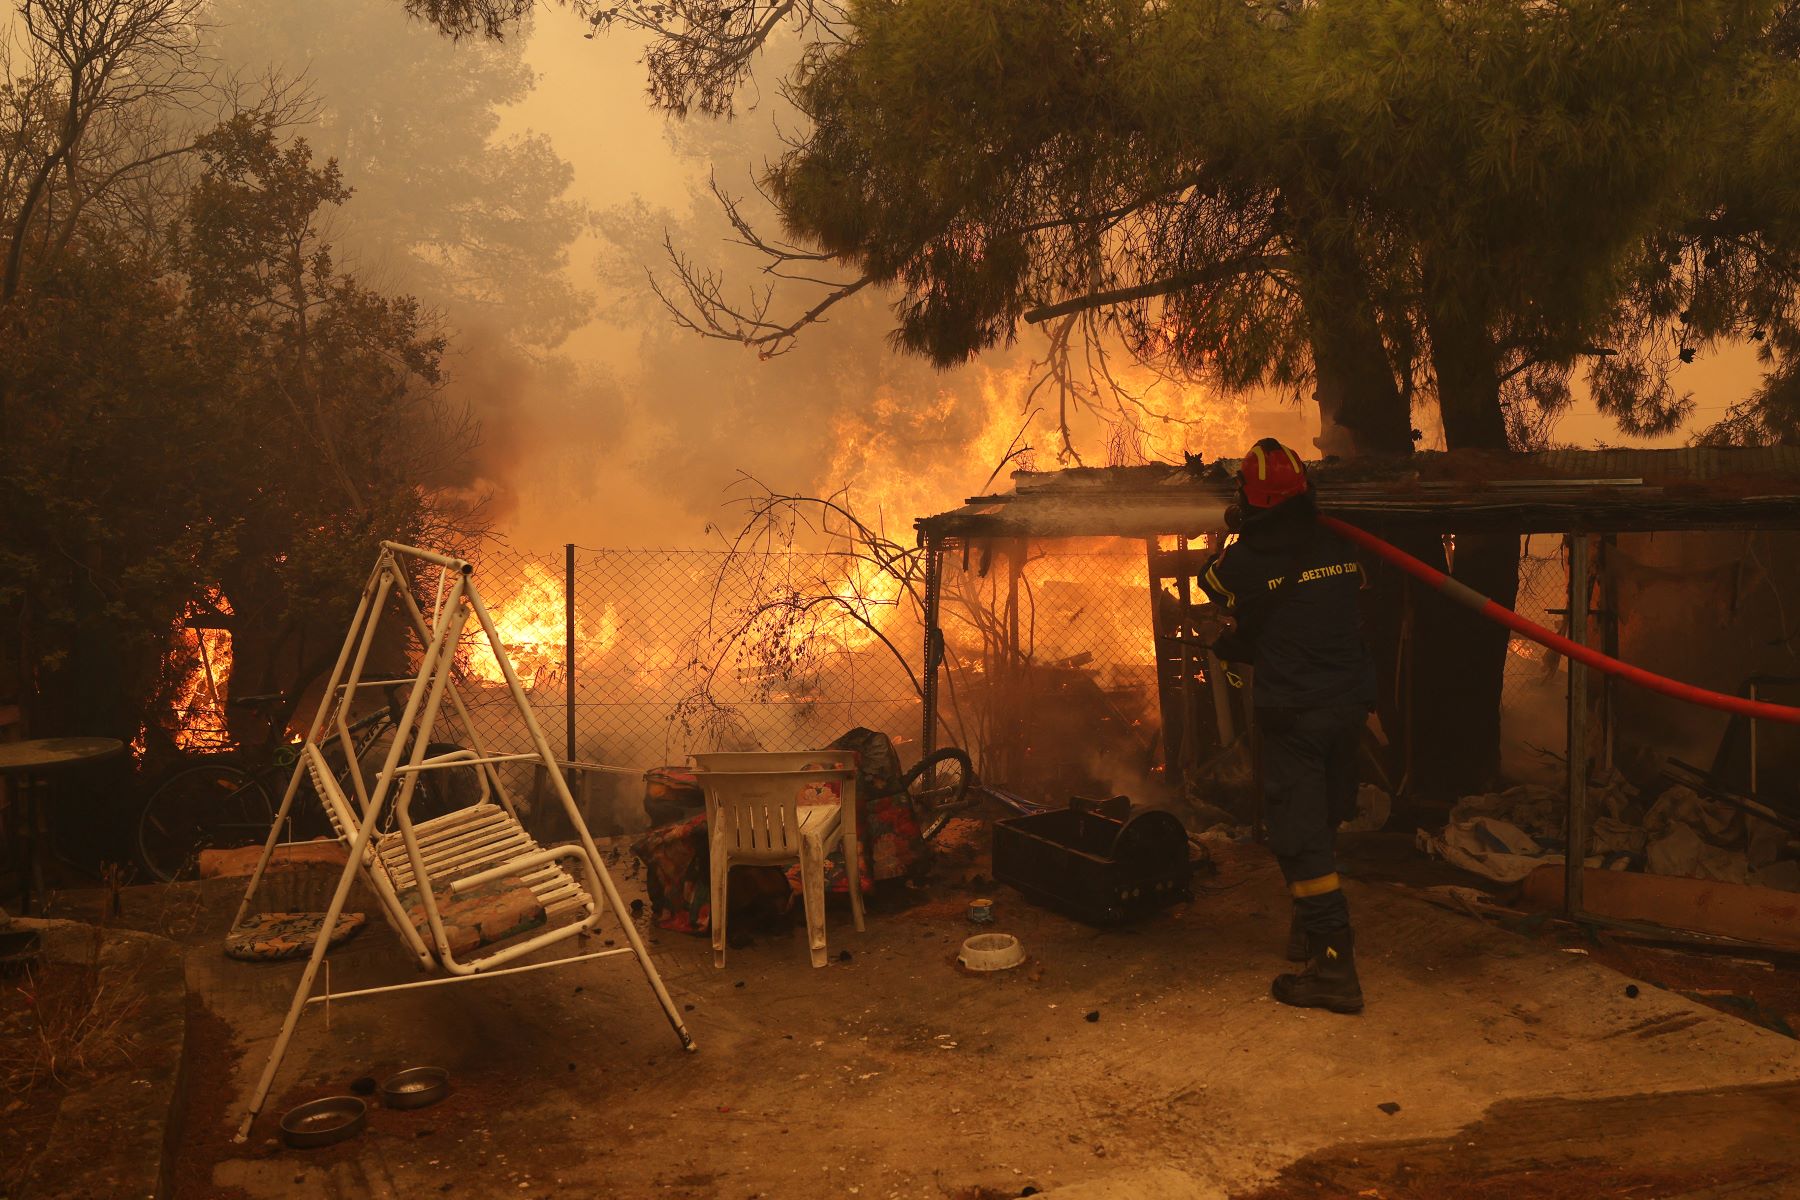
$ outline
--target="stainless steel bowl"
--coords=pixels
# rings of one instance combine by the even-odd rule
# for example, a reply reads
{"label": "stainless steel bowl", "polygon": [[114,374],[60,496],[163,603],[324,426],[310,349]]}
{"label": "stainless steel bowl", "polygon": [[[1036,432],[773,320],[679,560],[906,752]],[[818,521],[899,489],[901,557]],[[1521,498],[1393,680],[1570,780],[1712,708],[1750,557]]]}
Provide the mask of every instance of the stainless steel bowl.
{"label": "stainless steel bowl", "polygon": [[345,1095],[327,1097],[297,1106],[283,1115],[280,1124],[283,1140],[288,1147],[299,1149],[323,1147],[343,1141],[362,1131],[367,1121],[367,1105],[357,1097]]}
{"label": "stainless steel bowl", "polygon": [[442,1100],[449,1092],[448,1072],[443,1068],[424,1066],[400,1071],[383,1082],[380,1089],[383,1103],[386,1107],[394,1109],[416,1109],[426,1107]]}

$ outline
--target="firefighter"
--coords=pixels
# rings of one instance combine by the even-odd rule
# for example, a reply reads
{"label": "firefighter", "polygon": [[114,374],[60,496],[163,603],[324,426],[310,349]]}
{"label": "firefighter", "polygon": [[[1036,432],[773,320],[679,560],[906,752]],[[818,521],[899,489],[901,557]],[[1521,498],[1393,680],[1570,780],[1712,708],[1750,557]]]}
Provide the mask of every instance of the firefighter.
{"label": "firefighter", "polygon": [[1263,438],[1245,455],[1238,476],[1238,505],[1228,519],[1238,536],[1228,547],[1219,533],[1209,543],[1218,548],[1201,573],[1202,586],[1212,600],[1227,607],[1236,621],[1214,648],[1225,661],[1250,664],[1267,837],[1295,901],[1287,956],[1305,967],[1274,979],[1271,994],[1283,1004],[1354,1014],[1364,1006],[1354,962],[1349,910],[1335,867],[1336,826],[1355,813],[1359,744],[1376,697],[1375,671],[1362,632],[1359,598],[1364,572],[1349,544],[1318,525],[1313,491],[1298,454],[1273,438]]}

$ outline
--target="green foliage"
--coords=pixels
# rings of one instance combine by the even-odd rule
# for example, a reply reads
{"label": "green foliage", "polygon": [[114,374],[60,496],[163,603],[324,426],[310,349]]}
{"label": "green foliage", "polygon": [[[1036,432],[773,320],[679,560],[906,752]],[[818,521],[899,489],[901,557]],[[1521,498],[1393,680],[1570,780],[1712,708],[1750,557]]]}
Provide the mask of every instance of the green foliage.
{"label": "green foliage", "polygon": [[[377,539],[436,536],[443,516],[422,484],[435,463],[465,448],[435,402],[444,340],[424,321],[415,300],[372,292],[336,267],[318,224],[349,197],[334,163],[315,164],[304,141],[281,142],[267,119],[240,115],[198,140],[199,169],[155,256],[134,255],[99,235],[85,237],[1,311],[0,374],[8,449],[0,468],[0,606],[24,615],[43,728],[102,728],[127,735],[154,691],[171,620],[215,586],[229,599],[242,689],[296,685],[318,668]],[[97,638],[115,650],[104,663],[82,658]]]}
{"label": "green foliage", "polygon": [[1239,388],[1261,385],[1384,392],[1389,406],[1435,398],[1453,444],[1531,444],[1544,418],[1569,402],[1572,371],[1589,362],[1600,401],[1631,431],[1663,429],[1686,414],[1667,377],[1680,356],[1657,350],[1683,312],[1698,342],[1768,328],[1771,359],[1784,355],[1794,288],[1796,74],[1790,6],[1735,0],[1689,2],[1332,0],[1286,8],[1227,0],[1174,0],[1154,6],[1098,0],[862,0],[788,83],[813,129],[769,174],[788,231],[899,287],[895,341],[947,364],[1011,338],[1021,317],[1042,306],[1099,309],[1141,356]]}
{"label": "green foliage", "polygon": [[[306,133],[319,154],[333,158],[359,199],[339,237],[358,262],[465,323],[479,322],[528,347],[554,348],[587,319],[594,302],[568,280],[569,249],[591,220],[586,207],[566,196],[574,174],[546,137],[532,132],[501,134],[501,113],[527,96],[534,80],[523,56],[523,39],[446,41],[394,5],[360,0],[324,0],[274,7],[259,0],[218,0],[212,5],[208,35],[224,61],[240,71],[300,76],[317,112]],[[520,18],[524,6],[507,4],[508,20]]]}

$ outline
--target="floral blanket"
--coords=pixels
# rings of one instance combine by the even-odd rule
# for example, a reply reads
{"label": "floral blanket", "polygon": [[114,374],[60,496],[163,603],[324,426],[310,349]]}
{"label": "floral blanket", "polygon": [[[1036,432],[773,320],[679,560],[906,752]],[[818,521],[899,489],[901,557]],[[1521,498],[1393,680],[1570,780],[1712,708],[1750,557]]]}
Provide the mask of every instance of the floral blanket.
{"label": "floral blanket", "polygon": [[[860,755],[857,795],[857,827],[862,856],[858,874],[863,892],[871,891],[877,881],[908,876],[925,857],[926,845],[906,794],[898,792],[898,761],[887,735],[859,728],[834,742],[829,749],[854,750]],[[646,867],[646,884],[656,925],[673,931],[700,934],[710,932],[710,856],[704,813],[683,821],[654,829],[634,843],[631,851]],[[789,897],[800,890],[798,866],[782,874],[779,868],[742,868],[731,892],[734,915],[741,901],[750,905],[779,887]],[[827,886],[833,892],[847,892],[847,875],[841,846],[828,861]],[[818,794],[800,797],[800,803],[837,803],[837,785],[821,784],[808,789]]]}

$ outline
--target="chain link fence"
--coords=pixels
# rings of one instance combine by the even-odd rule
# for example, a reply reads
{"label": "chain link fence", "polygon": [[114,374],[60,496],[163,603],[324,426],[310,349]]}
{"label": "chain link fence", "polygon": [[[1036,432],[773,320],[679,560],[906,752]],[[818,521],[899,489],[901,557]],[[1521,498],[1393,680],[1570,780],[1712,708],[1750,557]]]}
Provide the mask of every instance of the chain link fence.
{"label": "chain link fence", "polygon": [[[856,554],[574,549],[573,558],[531,554],[497,542],[483,548],[474,579],[553,750],[575,761],[642,770],[713,749],[773,749],[822,746],[858,725],[889,734],[907,764],[918,757],[922,727],[922,579],[896,578]],[[1160,740],[1144,545],[1119,539],[1067,539],[1015,547],[1018,552],[946,554],[941,622],[946,634],[936,741],[969,749],[983,777],[1029,790],[1089,791],[1141,781],[1154,767]],[[484,742],[498,749],[522,746],[529,738],[484,641],[471,632],[462,651],[463,694]]]}
{"label": "chain link fence", "polygon": [[[1521,541],[1518,588],[1514,608],[1519,615],[1559,633],[1567,634],[1568,568],[1564,537],[1559,534],[1525,536]],[[1507,703],[1517,701],[1550,684],[1555,684],[1564,665],[1561,656],[1518,634],[1511,637],[1505,671],[1504,697]]]}
{"label": "chain link fence", "polygon": [[[639,771],[714,749],[774,749],[822,746],[858,725],[889,734],[907,764],[919,756],[922,716],[922,579],[897,579],[853,553],[574,549],[573,558],[535,554],[497,543],[483,548],[475,577],[541,726],[559,756]],[[940,624],[944,632],[936,741],[969,750],[982,778],[1038,800],[1080,794],[1154,794],[1162,777],[1163,747],[1146,546],[1135,539],[1072,538],[952,549],[943,556]],[[1563,688],[1560,657],[1515,636],[1506,666],[1506,704],[1545,717],[1517,734],[1536,745],[1555,731]],[[472,634],[463,653],[464,695],[485,742],[500,749],[522,747],[529,738],[491,656]],[[1566,629],[1566,561],[1560,536],[1523,539],[1517,611],[1553,629]]]}
{"label": "chain link fence", "polygon": [[[880,730],[901,741],[918,738],[921,708],[916,683],[923,639],[906,597],[849,553],[732,554],[724,551],[574,550],[572,558],[535,555],[496,543],[480,554],[475,578],[540,724],[556,751],[578,761],[640,769],[676,761],[697,750],[819,747],[858,725]],[[472,716],[495,744],[518,744],[527,734],[485,645],[472,636],[462,658]]]}

